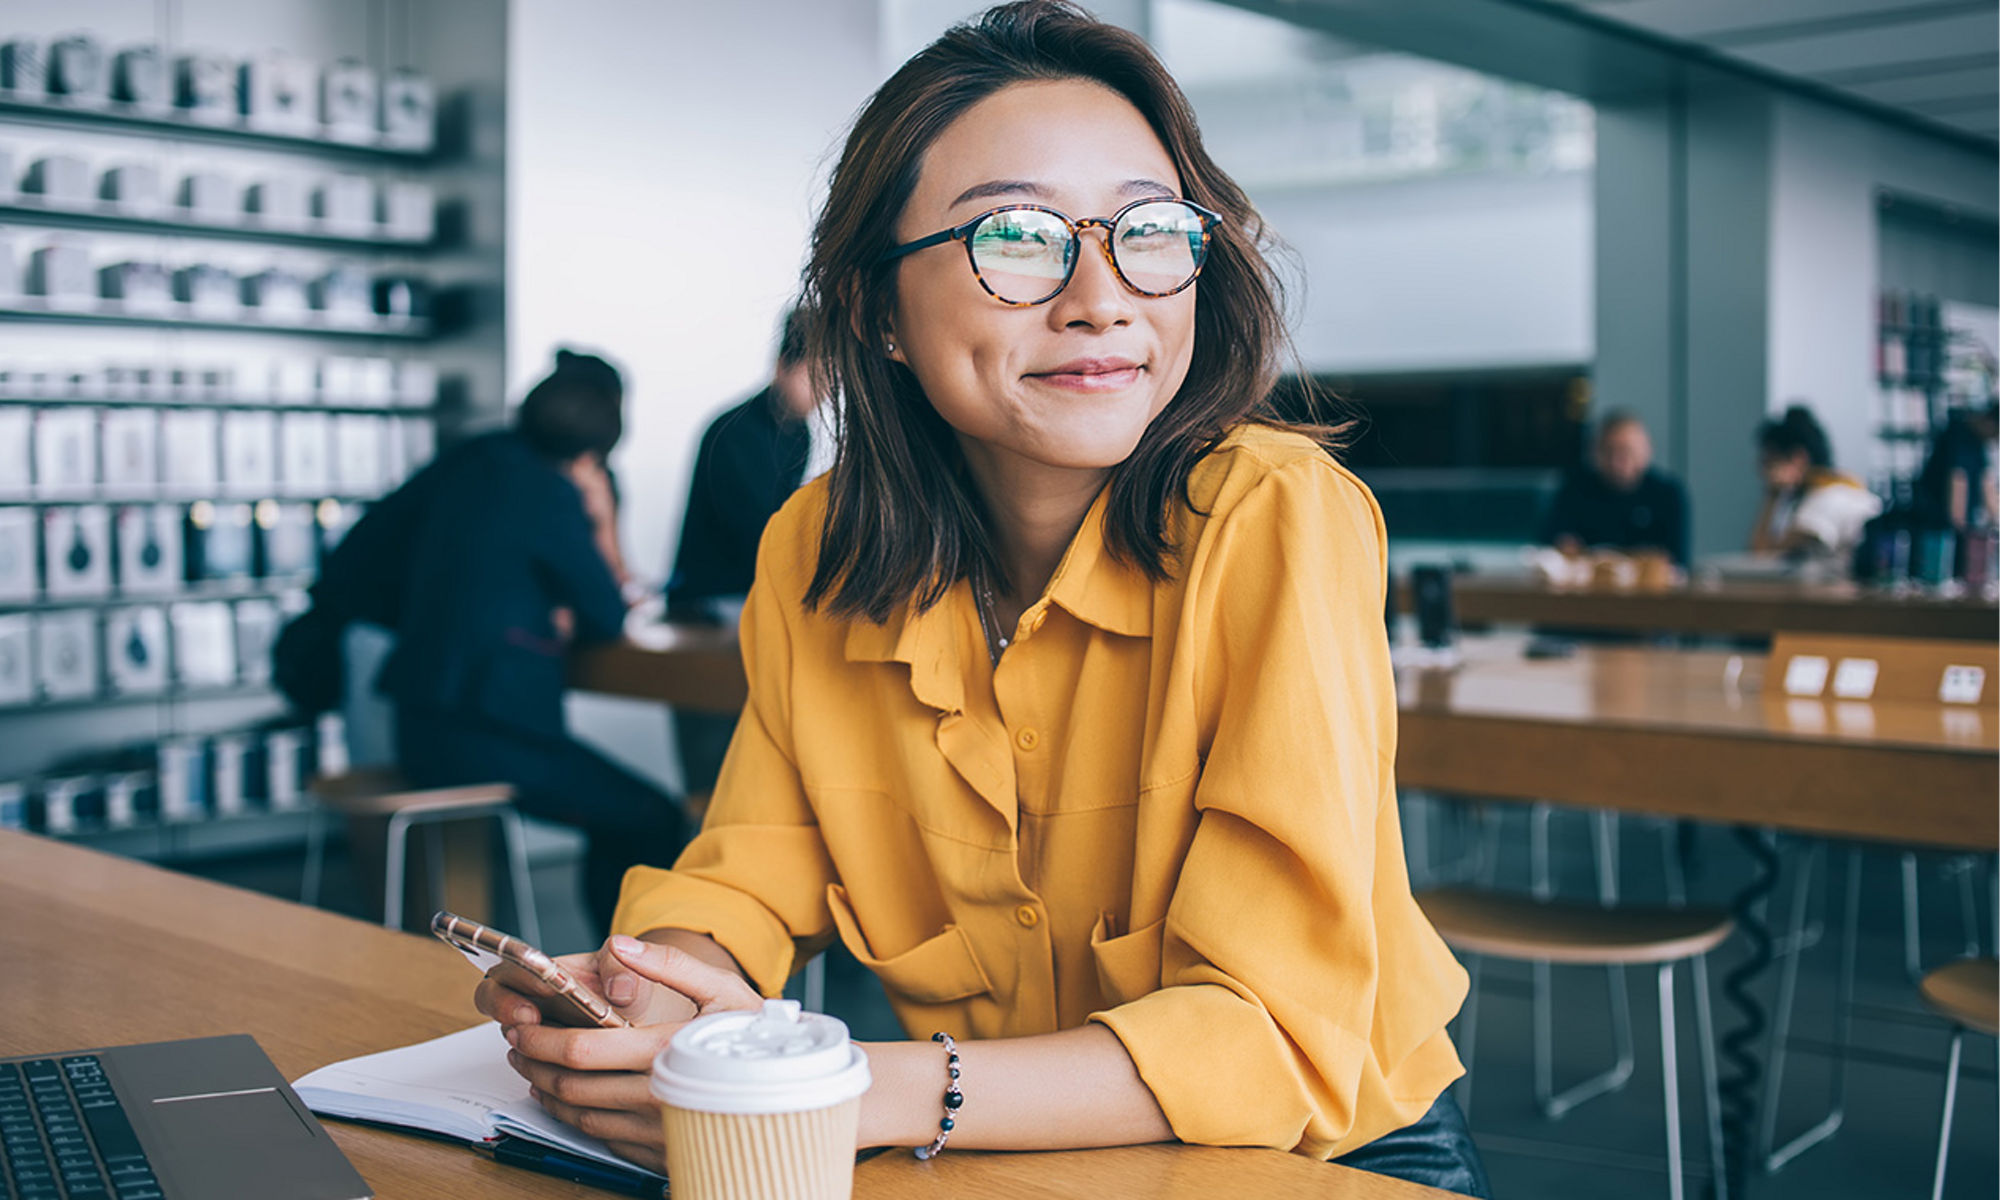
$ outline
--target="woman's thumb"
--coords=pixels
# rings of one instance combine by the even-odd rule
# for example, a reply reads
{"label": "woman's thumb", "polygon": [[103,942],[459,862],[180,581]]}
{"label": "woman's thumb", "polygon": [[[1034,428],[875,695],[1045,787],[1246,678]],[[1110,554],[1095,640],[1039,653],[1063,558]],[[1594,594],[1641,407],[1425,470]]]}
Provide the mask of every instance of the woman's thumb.
{"label": "woman's thumb", "polygon": [[[610,947],[615,958],[639,976],[667,987],[685,996],[699,1008],[704,1008],[725,994],[726,989],[743,987],[743,981],[732,973],[705,962],[677,947],[649,943],[621,935],[610,938]],[[607,991],[620,991],[616,979],[607,979]]]}

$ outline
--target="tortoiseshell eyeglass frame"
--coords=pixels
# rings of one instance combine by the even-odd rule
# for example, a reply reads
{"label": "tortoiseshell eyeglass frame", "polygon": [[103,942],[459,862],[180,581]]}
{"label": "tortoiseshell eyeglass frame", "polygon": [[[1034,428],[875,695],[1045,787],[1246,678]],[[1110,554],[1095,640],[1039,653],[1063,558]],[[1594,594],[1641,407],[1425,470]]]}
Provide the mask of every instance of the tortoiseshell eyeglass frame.
{"label": "tortoiseshell eyeglass frame", "polygon": [[[1191,201],[1172,196],[1149,196],[1132,201],[1108,217],[1073,219],[1058,210],[1037,204],[1010,204],[988,210],[956,226],[890,248],[881,258],[885,263],[948,241],[958,241],[965,246],[967,261],[982,289],[997,301],[1011,307],[1035,307],[1056,299],[1072,280],[1085,230],[1094,227],[1103,229],[1106,235],[1100,247],[1114,274],[1129,291],[1146,298],[1162,298],[1174,295],[1193,285],[1205,265],[1214,226],[1221,216]],[[1036,211],[1055,217],[1069,229],[1072,238],[1071,249],[1062,279],[1048,294],[1030,301],[1011,300],[998,294],[986,280],[974,256],[970,233],[988,218],[1011,211]],[[1194,272],[1184,282],[1169,291],[1155,292],[1138,287],[1120,268],[1112,248],[1112,236],[1119,221],[1132,210],[1153,203],[1178,203],[1195,212],[1201,220],[1201,235]]]}

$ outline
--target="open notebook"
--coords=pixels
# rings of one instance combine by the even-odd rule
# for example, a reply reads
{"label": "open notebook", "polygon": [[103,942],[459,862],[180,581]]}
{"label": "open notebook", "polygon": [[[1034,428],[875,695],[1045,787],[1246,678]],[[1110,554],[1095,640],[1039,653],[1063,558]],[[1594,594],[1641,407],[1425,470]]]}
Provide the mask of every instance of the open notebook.
{"label": "open notebook", "polygon": [[408,1128],[490,1148],[509,1138],[534,1143],[623,1172],[631,1182],[664,1179],[615,1156],[604,1144],[552,1118],[530,1097],[528,1084],[505,1062],[509,1048],[497,1023],[488,1023],[419,1044],[330,1064],[295,1081],[294,1089],[307,1106],[318,1115]]}

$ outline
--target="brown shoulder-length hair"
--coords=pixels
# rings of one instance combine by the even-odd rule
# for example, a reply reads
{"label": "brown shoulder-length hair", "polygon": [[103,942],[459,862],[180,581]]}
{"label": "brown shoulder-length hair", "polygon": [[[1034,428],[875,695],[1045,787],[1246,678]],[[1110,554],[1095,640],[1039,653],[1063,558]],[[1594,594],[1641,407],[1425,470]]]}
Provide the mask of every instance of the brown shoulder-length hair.
{"label": "brown shoulder-length hair", "polygon": [[1096,82],[1122,95],[1143,114],[1173,159],[1187,198],[1219,214],[1197,291],[1193,351],[1186,381],[1107,482],[1106,543],[1113,556],[1160,580],[1171,575],[1173,506],[1186,504],[1189,473],[1232,427],[1248,419],[1273,420],[1265,405],[1285,346],[1281,283],[1260,249],[1267,232],[1246,195],[1208,156],[1187,98],[1141,38],[1061,0],[1024,0],[999,6],[950,30],[903,65],[861,109],[835,168],[804,273],[804,305],[813,315],[814,366],[825,393],[839,396],[839,449],[832,469],[817,568],[804,602],[837,615],[883,621],[906,603],[929,608],[962,576],[1006,583],[988,532],[983,504],[967,472],[953,431],[926,398],[912,372],[885,356],[884,344],[895,302],[896,264],[883,260],[929,148],[943,131],[976,103],[1015,83],[1072,79]]}

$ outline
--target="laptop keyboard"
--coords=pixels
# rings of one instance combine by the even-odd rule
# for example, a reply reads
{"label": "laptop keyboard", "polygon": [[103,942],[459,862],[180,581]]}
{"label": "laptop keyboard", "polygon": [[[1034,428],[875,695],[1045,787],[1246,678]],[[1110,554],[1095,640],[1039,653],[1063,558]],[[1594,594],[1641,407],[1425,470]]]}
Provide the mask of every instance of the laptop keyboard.
{"label": "laptop keyboard", "polygon": [[0,1194],[11,1188],[11,1200],[163,1200],[162,1190],[129,1120],[97,1057],[84,1055],[0,1064],[0,1166],[4,1166]]}

